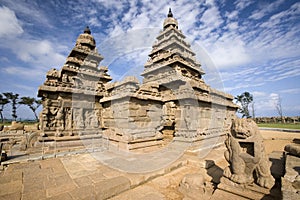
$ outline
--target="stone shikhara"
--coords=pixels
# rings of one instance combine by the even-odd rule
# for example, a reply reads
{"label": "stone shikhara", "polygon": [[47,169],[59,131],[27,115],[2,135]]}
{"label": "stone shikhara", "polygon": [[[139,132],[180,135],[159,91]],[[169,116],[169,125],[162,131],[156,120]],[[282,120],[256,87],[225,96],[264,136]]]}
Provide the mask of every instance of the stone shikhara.
{"label": "stone shikhara", "polygon": [[221,143],[230,127],[231,120],[235,115],[237,106],[231,102],[234,98],[230,95],[212,88],[205,83],[201,76],[205,74],[183,34],[178,28],[178,23],[170,10],[163,24],[163,29],[159,34],[146,62],[142,75],[144,79],[142,84],[134,77],[126,77],[123,81],[111,83],[112,77],[107,73],[109,68],[97,65],[104,59],[97,51],[95,41],[88,26],[79,36],[74,47],[60,70],[52,69],[47,73],[45,83],[39,87],[38,95],[43,101],[43,109],[40,115],[40,124],[42,131],[40,141],[55,140],[59,137],[102,135],[107,137],[112,144],[129,151],[133,150],[159,147],[172,140],[187,142],[197,142],[212,138],[217,138],[217,142],[213,142],[211,146]]}

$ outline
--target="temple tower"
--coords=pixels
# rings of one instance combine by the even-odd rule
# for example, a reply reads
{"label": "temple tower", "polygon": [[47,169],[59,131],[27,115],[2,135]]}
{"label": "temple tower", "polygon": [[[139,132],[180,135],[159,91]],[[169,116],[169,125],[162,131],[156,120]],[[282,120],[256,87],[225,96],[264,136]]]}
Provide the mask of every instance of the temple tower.
{"label": "temple tower", "polygon": [[97,67],[103,58],[97,51],[96,44],[89,27],[86,27],[83,33],[78,36],[75,46],[71,51],[67,58],[65,63],[60,70],[52,69],[46,74],[46,80],[43,85],[39,87],[38,96],[43,98],[43,109],[40,115],[40,124],[43,136],[51,137],[66,136],[81,135],[98,134],[101,123],[100,116],[101,106],[99,102],[101,98],[105,95],[105,87],[104,85],[112,79],[107,73],[107,67]]}
{"label": "temple tower", "polygon": [[[144,72],[141,74],[144,78],[144,83],[152,82],[156,82],[162,85],[169,85],[177,81],[183,77],[186,79],[184,81],[198,81],[202,82],[201,78],[204,73],[199,62],[195,59],[195,53],[191,50],[190,45],[185,41],[185,37],[182,32],[178,28],[178,21],[174,18],[170,8],[166,19],[164,21],[163,25],[163,29],[157,37],[157,40],[153,46],[151,52],[150,52],[148,61],[146,62]],[[174,74],[177,73],[177,75],[170,79],[170,75]]]}
{"label": "temple tower", "polygon": [[205,83],[202,77],[205,74],[200,63],[196,59],[195,54],[191,48],[191,45],[185,41],[185,37],[181,30],[178,29],[178,22],[174,17],[170,8],[169,13],[163,23],[163,29],[158,35],[150,53],[149,58],[145,65],[142,75],[144,84],[158,84],[159,91],[162,97],[164,112],[163,118],[164,122],[162,131],[164,135],[173,135],[174,139],[186,141],[196,141],[204,139],[208,135],[218,137],[218,134],[224,134],[225,130],[224,125],[228,124],[223,121],[234,114],[236,107],[232,102],[233,97],[223,92],[212,89]]}
{"label": "temple tower", "polygon": [[104,109],[103,120],[105,130],[104,133],[112,142],[120,148],[131,151],[140,149],[153,148],[175,141],[191,143],[204,142],[212,146],[214,146],[205,140],[209,138],[221,139],[219,142],[212,141],[214,143],[221,144],[222,138],[226,133],[237,106],[232,103],[233,97],[223,92],[212,89],[206,84],[202,78],[204,72],[200,63],[196,60],[195,55],[190,46],[185,40],[185,36],[178,28],[178,23],[170,9],[166,19],[164,20],[163,29],[159,34],[146,63],[142,75],[144,77],[142,85],[134,78],[126,78],[122,81],[113,84],[107,88],[107,96],[100,100]]}

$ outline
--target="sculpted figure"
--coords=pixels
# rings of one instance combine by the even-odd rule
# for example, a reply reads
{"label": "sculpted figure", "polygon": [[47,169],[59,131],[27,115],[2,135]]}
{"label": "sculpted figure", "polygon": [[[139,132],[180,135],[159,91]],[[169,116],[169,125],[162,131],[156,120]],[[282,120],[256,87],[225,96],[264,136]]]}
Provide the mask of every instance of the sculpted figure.
{"label": "sculpted figure", "polygon": [[69,82],[68,79],[68,75],[67,74],[63,74],[62,77],[62,82],[64,83],[68,83]]}
{"label": "sculpted figure", "polygon": [[98,125],[98,113],[95,111],[94,110],[91,114],[90,123],[91,127],[94,128],[98,127],[99,123]]}
{"label": "sculpted figure", "polygon": [[73,111],[74,123],[74,127],[77,128],[82,128],[84,127],[84,123],[82,113],[82,109],[74,109]]}
{"label": "sculpted figure", "polygon": [[64,110],[62,106],[57,112],[57,114],[55,118],[56,122],[56,126],[57,128],[61,128],[63,131],[64,127]]}
{"label": "sculpted figure", "polygon": [[[234,119],[232,122],[231,132],[225,142],[227,149],[224,155],[230,166],[224,169],[224,176],[228,178],[234,182],[241,184],[250,184],[256,181],[258,185],[267,188],[271,188],[274,184],[274,179],[271,174],[270,169],[270,163],[265,153],[263,144],[263,140],[260,134],[257,126],[253,120],[249,119]],[[256,173],[257,180],[254,180],[253,173]]]}
{"label": "sculpted figure", "polygon": [[53,68],[51,69],[47,72],[47,76],[52,77],[59,77],[59,73],[57,69]]}

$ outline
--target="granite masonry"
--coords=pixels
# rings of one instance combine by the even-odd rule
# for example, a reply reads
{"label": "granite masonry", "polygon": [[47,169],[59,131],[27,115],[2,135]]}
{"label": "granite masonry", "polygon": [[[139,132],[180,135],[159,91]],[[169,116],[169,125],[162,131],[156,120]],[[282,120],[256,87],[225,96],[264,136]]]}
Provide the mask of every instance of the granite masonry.
{"label": "granite masonry", "polygon": [[237,108],[232,102],[233,96],[212,88],[205,83],[201,76],[205,74],[190,45],[185,40],[185,36],[178,28],[178,24],[170,9],[167,17],[164,21],[162,30],[157,37],[144,67],[142,84],[136,77],[125,77],[121,82],[110,82],[112,79],[108,73],[108,67],[98,66],[103,58],[97,50],[95,41],[88,26],[79,36],[74,47],[60,70],[52,69],[47,73],[45,83],[39,87],[38,96],[42,98],[43,104],[43,109],[40,115],[41,134],[38,141],[47,141],[49,146],[62,138],[66,141],[70,140],[106,137],[111,144],[127,151],[140,150],[159,147],[173,140],[190,143],[216,138],[220,138],[219,142],[212,144],[214,145],[223,143]]}

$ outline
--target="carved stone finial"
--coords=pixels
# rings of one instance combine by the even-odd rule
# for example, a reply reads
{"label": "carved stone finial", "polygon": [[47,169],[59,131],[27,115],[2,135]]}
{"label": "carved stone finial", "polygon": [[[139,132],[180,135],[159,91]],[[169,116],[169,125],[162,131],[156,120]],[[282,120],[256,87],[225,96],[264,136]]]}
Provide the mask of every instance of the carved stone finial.
{"label": "carved stone finial", "polygon": [[167,16],[169,17],[173,17],[173,15],[171,9],[172,8],[169,8],[169,12]]}
{"label": "carved stone finial", "polygon": [[84,33],[91,34],[91,32],[89,28],[89,26],[86,26],[85,30],[84,28]]}

